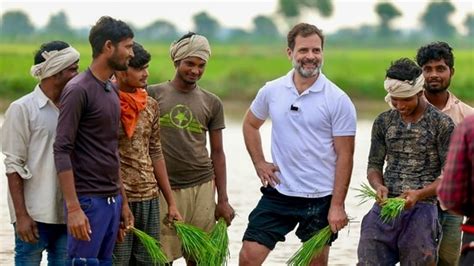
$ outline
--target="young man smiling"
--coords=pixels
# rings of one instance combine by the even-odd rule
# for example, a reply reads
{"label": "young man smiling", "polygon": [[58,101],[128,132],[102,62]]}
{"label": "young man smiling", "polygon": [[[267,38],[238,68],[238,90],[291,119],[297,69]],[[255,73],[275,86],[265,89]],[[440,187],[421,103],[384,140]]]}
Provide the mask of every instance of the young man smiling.
{"label": "young man smiling", "polygon": [[436,190],[447,153],[450,136],[454,128],[454,124],[450,118],[428,103],[423,96],[423,88],[424,80],[421,69],[412,61],[407,58],[403,58],[394,62],[387,71],[384,87],[388,93],[385,99],[393,109],[380,114],[373,124],[367,172],[367,178],[370,184],[376,191],[378,197],[382,201],[389,197],[400,197],[406,200],[405,209],[398,218],[388,222],[384,222],[379,218],[381,207],[376,203],[362,221],[358,253],[359,265],[394,265],[399,262],[403,265],[434,265],[437,260],[437,253],[439,233]]}
{"label": "young man smiling", "polygon": [[[133,46],[134,57],[130,60],[128,70],[115,72],[116,82],[119,92],[121,111],[121,124],[119,132],[120,174],[134,218],[134,226],[159,240],[160,222],[159,213],[163,211],[159,209],[159,192],[162,192],[167,202],[168,208],[167,212],[169,220],[182,220],[181,216],[177,210],[176,204],[172,195],[161,147],[158,103],[153,98],[148,96],[145,90],[147,83],[149,62],[152,56],[141,45],[135,42]],[[136,236],[129,234],[124,237],[123,242],[115,244],[113,265],[153,265],[153,260]],[[122,224],[121,233],[126,229]]]}
{"label": "young man smiling", "polygon": [[[204,73],[211,52],[208,40],[203,36],[192,33],[188,33],[172,44],[170,50],[170,54],[176,70],[174,78],[170,81],[148,87],[149,94],[158,101],[161,112],[160,120],[163,152],[174,197],[179,211],[183,217],[184,222],[194,225],[208,231],[212,229],[217,219],[224,218],[229,226],[235,214],[228,200],[226,184],[226,164],[223,144],[222,131],[225,127],[223,106],[219,98],[215,95],[200,87],[197,83]],[[162,224],[160,236],[162,245],[170,260],[174,260],[182,256],[181,244],[176,235],[176,231],[167,224]],[[195,264],[193,258],[186,257],[189,266]],[[160,208],[167,209],[164,200],[160,200]],[[209,135],[210,154],[205,146]],[[161,213],[161,220],[166,219],[165,213]],[[217,205],[215,201],[215,190],[217,190]]]}

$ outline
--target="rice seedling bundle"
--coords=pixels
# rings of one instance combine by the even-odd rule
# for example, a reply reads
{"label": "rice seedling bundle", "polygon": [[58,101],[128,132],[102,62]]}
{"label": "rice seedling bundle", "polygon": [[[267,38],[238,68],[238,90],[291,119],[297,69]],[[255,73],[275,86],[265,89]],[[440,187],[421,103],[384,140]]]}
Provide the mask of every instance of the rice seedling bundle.
{"label": "rice seedling bundle", "polygon": [[368,201],[373,199],[377,199],[377,195],[375,191],[368,185],[364,183],[362,183],[360,189],[356,188],[354,189],[360,192],[360,194],[356,195],[356,197],[361,198],[359,205],[360,205]]}
{"label": "rice seedling bundle", "polygon": [[216,224],[213,228],[209,235],[212,242],[216,248],[217,252],[215,256],[210,256],[210,260],[208,265],[212,265],[217,266],[227,265],[227,261],[229,257],[229,240],[227,232],[227,225],[225,219],[220,218]]}
{"label": "rice seedling bundle", "polygon": [[209,235],[201,229],[195,226],[187,224],[181,221],[175,221],[174,224],[178,236],[182,243],[183,248],[185,253],[193,260],[199,265],[207,265],[206,261],[207,262],[211,261],[212,257],[216,256],[217,252],[217,249],[214,245]]}
{"label": "rice seedling bundle", "polygon": [[162,265],[167,263],[168,259],[165,254],[161,248],[160,244],[156,239],[144,232],[134,227],[130,227],[131,232],[139,239],[152,259],[155,265]]}
{"label": "rice seedling bundle", "polygon": [[322,252],[324,248],[329,242],[332,235],[332,232],[329,225],[319,231],[302,245],[298,250],[287,262],[288,265],[293,266],[303,266],[310,265],[312,258],[317,257]]}
{"label": "rice seedling bundle", "polygon": [[388,198],[384,204],[383,205],[381,209],[380,217],[381,217],[383,222],[386,223],[398,217],[404,209],[406,200],[401,198]]}
{"label": "rice seedling bundle", "polygon": [[[380,203],[381,209],[380,215],[382,222],[386,223],[396,218],[401,214],[404,209],[406,200],[401,198],[388,198]],[[360,189],[355,189],[361,193],[356,196],[362,199],[359,205],[364,203],[371,199],[378,199],[376,192],[368,185],[363,183]]]}

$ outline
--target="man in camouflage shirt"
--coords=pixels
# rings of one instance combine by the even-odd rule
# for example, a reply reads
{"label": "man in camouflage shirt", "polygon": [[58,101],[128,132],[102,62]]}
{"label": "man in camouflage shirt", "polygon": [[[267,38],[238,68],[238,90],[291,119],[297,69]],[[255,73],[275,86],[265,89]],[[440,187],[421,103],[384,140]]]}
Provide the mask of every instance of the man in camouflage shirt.
{"label": "man in camouflage shirt", "polygon": [[[406,200],[405,209],[399,217],[384,223],[380,217],[381,207],[377,202],[362,220],[360,241],[358,248],[358,257],[360,265],[395,265],[398,261],[402,264],[431,265],[435,263],[437,259],[438,236],[440,232],[436,202],[436,189],[449,145],[449,139],[454,127],[452,120],[427,102],[423,95],[423,88],[424,80],[421,69],[411,60],[404,58],[393,63],[387,71],[384,86],[388,93],[386,100],[392,109],[381,114],[377,117],[373,125],[367,175],[370,185],[376,190],[379,203],[390,197],[400,197]],[[386,162],[386,167],[383,173],[383,167]]]}

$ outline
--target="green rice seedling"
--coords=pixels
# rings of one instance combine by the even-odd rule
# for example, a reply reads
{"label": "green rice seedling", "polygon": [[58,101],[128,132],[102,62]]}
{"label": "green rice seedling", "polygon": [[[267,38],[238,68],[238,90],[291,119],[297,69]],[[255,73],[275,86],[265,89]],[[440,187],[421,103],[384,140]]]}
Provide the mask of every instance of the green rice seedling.
{"label": "green rice seedling", "polygon": [[161,248],[160,244],[156,239],[144,232],[134,227],[130,227],[131,232],[139,239],[152,259],[155,265],[163,265],[167,263],[168,262],[168,258],[166,256],[164,252]]}
{"label": "green rice seedling", "polygon": [[319,231],[302,245],[298,250],[286,263],[290,266],[303,266],[310,265],[312,258],[316,257],[321,254],[325,246],[329,242],[332,235],[332,232],[329,225]]}
{"label": "green rice seedling", "polygon": [[359,188],[354,188],[361,193],[355,196],[362,199],[361,200],[359,203],[359,205],[360,205],[372,199],[377,199],[377,195],[375,191],[368,185],[362,182],[360,190]]}
{"label": "green rice seedling", "polygon": [[187,224],[181,221],[175,221],[174,224],[178,236],[182,243],[183,248],[185,253],[199,265],[206,265],[208,261],[210,261],[213,256],[216,256],[217,252],[217,249],[211,240],[210,236],[205,232],[201,229],[195,226]]}
{"label": "green rice seedling", "polygon": [[225,219],[220,218],[216,224],[213,228],[209,235],[213,244],[216,248],[217,254],[208,258],[210,258],[209,265],[213,265],[218,266],[227,265],[227,261],[229,257],[229,240],[227,232],[227,225]]}
{"label": "green rice seedling", "polygon": [[[385,200],[380,202],[381,210],[380,216],[383,222],[386,223],[398,217],[404,209],[406,200],[401,198],[388,198]],[[361,198],[361,202],[358,204],[362,204],[366,202],[371,199],[378,199],[376,192],[367,184],[363,183],[360,189],[354,189],[360,192],[360,193],[357,197]]]}
{"label": "green rice seedling", "polygon": [[383,222],[386,223],[398,217],[404,209],[406,200],[401,198],[388,198],[384,203],[381,209],[380,216]]}

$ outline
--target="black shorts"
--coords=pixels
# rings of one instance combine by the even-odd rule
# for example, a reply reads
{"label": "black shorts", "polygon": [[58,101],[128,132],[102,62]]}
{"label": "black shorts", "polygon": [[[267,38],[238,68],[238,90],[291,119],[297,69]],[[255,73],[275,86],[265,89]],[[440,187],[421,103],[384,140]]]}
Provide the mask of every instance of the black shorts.
{"label": "black shorts", "polygon": [[[244,235],[243,240],[257,242],[265,246],[271,250],[273,250],[277,242],[281,241],[285,241],[285,235],[291,231],[298,225],[296,232],[296,236],[303,242],[307,241],[316,233],[328,225],[327,218],[332,197],[331,195],[320,198],[306,198],[286,196],[280,193],[275,189],[270,187],[264,188],[262,186],[261,191],[263,195],[255,209],[249,214],[249,223]],[[337,238],[337,234],[333,234],[329,244]]]}

